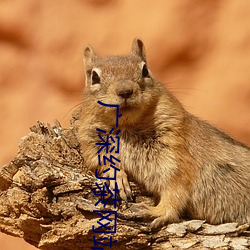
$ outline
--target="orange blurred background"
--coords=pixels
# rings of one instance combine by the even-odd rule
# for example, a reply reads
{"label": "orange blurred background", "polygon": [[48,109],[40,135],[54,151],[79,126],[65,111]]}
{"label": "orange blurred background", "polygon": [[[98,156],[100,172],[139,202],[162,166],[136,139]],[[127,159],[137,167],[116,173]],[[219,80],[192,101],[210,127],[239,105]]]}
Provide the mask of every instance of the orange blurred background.
{"label": "orange blurred background", "polygon": [[[229,0],[191,1],[180,0],[172,1],[159,0],[153,2],[149,0],[140,1],[90,0],[83,1],[77,0],[10,1],[2,0],[0,6],[0,167],[9,162],[17,151],[19,138],[29,133],[29,128],[39,120],[53,124],[54,120],[58,119],[63,125],[67,127],[72,108],[81,102],[84,80],[82,60],[83,50],[87,44],[91,44],[100,55],[125,54],[129,52],[133,38],[137,37],[142,39],[146,46],[149,66],[154,75],[171,89],[189,111],[198,116],[209,121],[242,142],[250,144],[250,2]],[[2,250],[30,250],[35,248],[27,244],[23,240],[0,234],[0,245]]]}

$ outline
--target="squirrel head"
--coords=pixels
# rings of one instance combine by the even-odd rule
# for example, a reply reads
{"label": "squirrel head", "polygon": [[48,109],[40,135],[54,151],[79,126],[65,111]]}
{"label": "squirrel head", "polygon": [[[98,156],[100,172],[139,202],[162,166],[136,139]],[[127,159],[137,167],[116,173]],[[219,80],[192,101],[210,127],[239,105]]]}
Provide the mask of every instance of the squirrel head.
{"label": "squirrel head", "polygon": [[103,58],[96,54],[94,50],[91,46],[86,47],[84,51],[84,58],[83,58],[85,69],[85,96],[89,102],[96,101],[94,102],[100,101],[106,104],[119,105],[121,111],[123,115],[123,120],[128,116],[132,116],[135,118],[153,102],[152,100],[156,95],[156,83],[149,69],[147,64],[145,48],[143,42],[138,39],[134,39],[132,45],[131,51],[129,55],[121,56],[112,56]]}

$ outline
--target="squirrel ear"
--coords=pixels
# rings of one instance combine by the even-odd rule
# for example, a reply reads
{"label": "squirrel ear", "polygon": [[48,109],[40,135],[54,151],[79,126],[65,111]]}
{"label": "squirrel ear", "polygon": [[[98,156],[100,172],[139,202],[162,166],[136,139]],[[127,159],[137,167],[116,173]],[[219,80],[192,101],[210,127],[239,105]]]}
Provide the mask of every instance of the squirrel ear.
{"label": "squirrel ear", "polygon": [[97,57],[97,54],[96,54],[91,46],[87,46],[84,50],[84,55],[83,60],[85,68],[86,71],[93,68],[94,61]]}
{"label": "squirrel ear", "polygon": [[132,51],[131,49],[132,54],[133,54],[139,57],[145,62],[146,62],[146,55],[145,48],[143,43],[139,38],[138,40],[137,38],[133,40],[132,47]]}
{"label": "squirrel ear", "polygon": [[87,86],[89,81],[90,81],[91,77],[91,73],[94,66],[95,60],[98,57],[91,46],[87,46],[84,50],[83,63],[84,63],[85,75],[85,86]]}

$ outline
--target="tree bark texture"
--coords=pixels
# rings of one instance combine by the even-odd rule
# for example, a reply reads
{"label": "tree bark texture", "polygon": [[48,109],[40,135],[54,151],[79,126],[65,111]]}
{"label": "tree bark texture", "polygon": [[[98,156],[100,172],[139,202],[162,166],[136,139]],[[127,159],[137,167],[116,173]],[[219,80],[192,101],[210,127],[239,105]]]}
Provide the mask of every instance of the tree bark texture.
{"label": "tree bark texture", "polygon": [[[94,245],[93,237],[103,238],[112,236],[112,241],[118,240],[112,244],[111,249],[243,249],[250,249],[250,230],[249,225],[239,225],[235,223],[230,223],[218,225],[211,225],[199,220],[184,221],[167,225],[157,232],[150,232],[147,227],[149,223],[145,222],[134,216],[127,208],[127,204],[122,202],[118,205],[116,233],[94,233],[92,227],[98,223],[99,217],[93,210],[102,209],[100,205],[95,206],[98,198],[93,192],[97,182],[101,187],[102,183],[84,164],[84,160],[80,153],[80,147],[76,137],[77,127],[80,111],[73,112],[70,128],[62,128],[57,120],[53,126],[39,122],[31,128],[31,132],[20,140],[19,151],[11,162],[0,169],[0,231],[13,236],[22,238],[31,244],[41,249],[48,250],[91,249]],[[151,197],[131,182],[134,199],[136,201],[152,202]],[[106,209],[116,211],[112,205],[107,205]],[[104,244],[109,244],[107,240],[103,240]],[[103,249],[109,249],[109,245]]]}

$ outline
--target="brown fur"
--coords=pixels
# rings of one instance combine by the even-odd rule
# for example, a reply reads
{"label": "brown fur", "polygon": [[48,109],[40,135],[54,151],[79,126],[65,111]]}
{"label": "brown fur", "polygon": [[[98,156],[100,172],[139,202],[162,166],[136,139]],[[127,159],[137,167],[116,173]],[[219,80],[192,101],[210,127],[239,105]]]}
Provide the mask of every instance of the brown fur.
{"label": "brown fur", "polygon": [[[127,179],[127,175],[159,198],[158,206],[152,207],[144,205],[137,205],[139,209],[146,209],[148,215],[155,219],[152,223],[153,229],[169,222],[178,221],[183,213],[187,213],[190,218],[203,219],[215,224],[225,222],[250,223],[250,149],[241,143],[236,141],[212,126],[188,113],[177,99],[160,83],[153,76],[149,70],[149,76],[142,77],[142,68],[146,60],[144,44],[136,38],[133,42],[131,54],[127,56],[119,56],[103,58],[98,57],[90,46],[84,50],[84,60],[86,72],[86,83],[82,117],[79,130],[79,139],[81,143],[83,156],[87,166],[93,169],[97,168],[101,169],[105,166],[99,166],[96,142],[99,142],[96,127],[107,131],[115,127],[115,108],[104,107],[97,103],[98,100],[108,104],[119,104],[121,116],[119,120],[120,138],[120,154],[116,157],[120,159],[121,163],[115,165],[122,170],[118,176],[118,185],[121,190],[120,195],[124,200],[131,193]],[[100,79],[99,83],[92,85],[92,79],[93,71],[96,71]],[[128,97],[123,96],[129,91],[131,95]]]}

